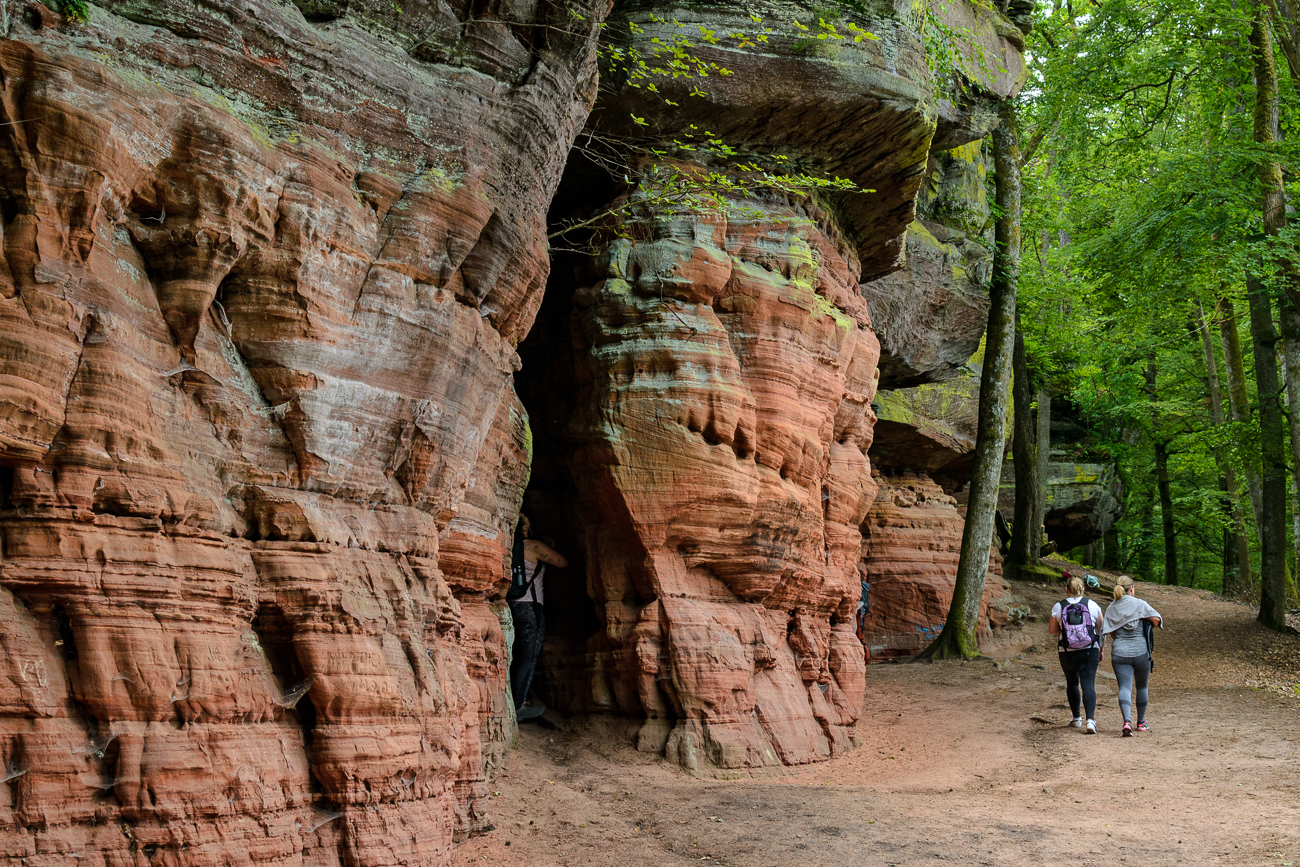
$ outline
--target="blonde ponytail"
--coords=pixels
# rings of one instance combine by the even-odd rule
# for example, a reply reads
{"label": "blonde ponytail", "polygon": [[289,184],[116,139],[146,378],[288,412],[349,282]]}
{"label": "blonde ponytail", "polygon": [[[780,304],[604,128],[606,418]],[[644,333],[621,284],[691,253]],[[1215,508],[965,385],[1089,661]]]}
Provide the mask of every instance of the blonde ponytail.
{"label": "blonde ponytail", "polygon": [[1075,597],[1081,597],[1085,595],[1085,586],[1082,578],[1075,575],[1068,579],[1066,586],[1067,588],[1067,595],[1072,598]]}
{"label": "blonde ponytail", "polygon": [[1113,599],[1118,600],[1126,594],[1128,589],[1132,587],[1134,583],[1133,579],[1127,575],[1122,575],[1117,578],[1113,594]]}

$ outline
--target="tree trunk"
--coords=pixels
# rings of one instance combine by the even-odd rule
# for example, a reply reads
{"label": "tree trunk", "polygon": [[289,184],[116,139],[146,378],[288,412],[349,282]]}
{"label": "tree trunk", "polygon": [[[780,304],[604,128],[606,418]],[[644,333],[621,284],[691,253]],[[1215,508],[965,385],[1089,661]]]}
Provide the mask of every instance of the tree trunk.
{"label": "tree trunk", "polygon": [[[1220,332],[1225,358],[1225,367],[1228,385],[1229,407],[1234,421],[1243,425],[1249,423],[1250,411],[1245,376],[1243,355],[1234,304],[1225,296],[1218,300]],[[1256,529],[1262,524],[1262,511],[1259,467],[1255,461],[1248,459],[1245,471],[1247,488]]]}
{"label": "tree trunk", "polygon": [[1165,557],[1165,567],[1164,584],[1178,585],[1178,568],[1177,543],[1169,478],[1167,446],[1158,428],[1155,406],[1157,402],[1155,356],[1152,352],[1148,357],[1148,364],[1145,371],[1146,385],[1149,399],[1152,405],[1152,430],[1156,467],[1158,492],[1161,510],[1161,518]]}
{"label": "tree trunk", "polygon": [[1038,503],[1041,487],[1038,471],[1037,445],[1032,415],[1032,392],[1023,338],[1020,332],[1019,314],[1017,311],[1013,358],[1012,383],[1013,411],[1013,464],[1015,483],[1015,501],[1011,541],[1005,566],[1011,576],[1023,569],[1037,565],[1041,541],[1041,525],[1035,522],[1041,510]]}
{"label": "tree trunk", "polygon": [[1153,565],[1152,539],[1154,535],[1154,503],[1148,498],[1144,503],[1141,511],[1140,532],[1137,554],[1137,571],[1140,579],[1150,581]]}
{"label": "tree trunk", "polygon": [[[1273,322],[1271,301],[1265,281],[1256,275],[1249,275],[1247,285],[1260,416],[1262,523],[1259,529],[1261,542],[1260,623],[1277,631],[1286,631],[1286,599],[1285,524],[1286,500],[1286,469],[1283,442],[1283,428],[1276,354],[1278,336]],[[1257,4],[1251,37],[1256,89],[1254,129],[1256,143],[1270,147],[1275,143],[1278,105],[1276,72],[1270,34],[1264,7]],[[1285,214],[1281,166],[1274,160],[1264,160],[1259,167],[1265,235],[1275,238],[1284,224]]]}
{"label": "tree trunk", "polygon": [[[1244,530],[1234,466],[1221,453],[1215,452],[1220,474],[1220,489],[1224,493],[1223,508],[1229,524],[1224,531],[1223,572],[1223,594],[1233,596],[1242,595],[1252,585],[1248,541]],[[1216,427],[1226,424],[1216,353],[1204,309],[1198,303],[1196,325],[1205,359],[1207,374],[1207,385],[1212,421]]]}
{"label": "tree trunk", "polygon": [[953,598],[943,630],[922,655],[927,658],[978,657],[977,628],[988,564],[1004,450],[1008,385],[1014,344],[1016,298],[1020,252],[1020,209],[1021,195],[1018,148],[1014,104],[1008,99],[999,104],[1000,125],[993,131],[996,206],[1000,215],[995,227],[995,246],[986,347],[981,380],[973,471]]}
{"label": "tree trunk", "polygon": [[1288,607],[1296,602],[1296,579],[1300,569],[1300,314],[1285,296],[1279,303],[1282,339],[1282,362],[1283,380],[1285,384],[1291,440],[1292,474],[1294,501],[1292,512],[1293,548],[1292,568],[1288,570]]}
{"label": "tree trunk", "polygon": [[1113,526],[1103,535],[1103,557],[1102,568],[1115,571],[1121,570],[1121,561],[1120,544],[1118,530]]}
{"label": "tree trunk", "polygon": [[[1049,483],[1051,439],[1050,431],[1051,405],[1052,401],[1050,392],[1044,383],[1039,386],[1037,394],[1037,435],[1036,440],[1038,465],[1039,493],[1036,501],[1037,509],[1033,524],[1041,529],[1045,529],[1045,519],[1048,507],[1048,489]],[[1041,534],[1037,541],[1041,544]]]}

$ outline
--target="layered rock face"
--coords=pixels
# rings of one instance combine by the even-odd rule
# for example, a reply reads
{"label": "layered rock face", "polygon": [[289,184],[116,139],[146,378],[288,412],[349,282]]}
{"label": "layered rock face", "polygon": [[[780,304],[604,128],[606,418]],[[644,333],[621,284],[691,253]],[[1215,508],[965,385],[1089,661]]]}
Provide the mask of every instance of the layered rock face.
{"label": "layered rock face", "polygon": [[952,378],[911,388],[881,390],[877,399],[878,415],[872,458],[879,468],[926,475],[953,494],[963,487],[970,477],[978,413],[979,378],[978,369],[969,368]]}
{"label": "layered rock face", "polygon": [[[594,122],[600,130],[627,133],[634,114],[658,136],[689,135],[693,123],[734,145],[799,154],[878,192],[825,207],[777,195],[737,194],[716,208],[684,212],[656,195],[649,183],[617,194],[621,214],[608,222],[570,281],[553,281],[549,292],[572,300],[554,316],[549,346],[570,345],[572,357],[550,362],[571,372],[572,398],[559,410],[563,432],[552,447],[539,442],[539,474],[549,479],[547,464],[563,464],[577,503],[570,514],[599,631],[594,637],[557,635],[548,643],[548,658],[558,663],[552,696],[575,709],[608,708],[645,716],[638,744],[692,768],[797,764],[826,758],[851,747],[864,689],[864,652],[854,633],[861,523],[875,494],[869,465],[878,347],[858,286],[863,270],[878,274],[897,266],[933,127],[925,109],[929,78],[915,34],[894,20],[868,23],[885,37],[878,43],[842,46],[832,57],[796,48],[796,31],[775,34],[769,51],[700,48],[702,58],[733,70],[694,101],[669,92],[677,108],[631,91],[601,100]],[[746,12],[721,6],[675,14],[682,31],[751,29]],[[673,39],[674,26],[655,20],[653,3],[620,10],[640,23],[643,42]],[[645,178],[657,169],[705,172],[688,161],[637,166]],[[578,208],[601,211],[609,202],[577,199]],[[782,14],[807,15],[803,6],[784,4]],[[548,592],[548,610],[563,604]]]}
{"label": "layered rock face", "polygon": [[[1100,540],[1123,513],[1123,487],[1115,463],[1102,463],[1080,459],[1067,448],[1053,448],[1046,481],[1047,499],[1043,530],[1058,551],[1068,551]],[[1004,466],[999,494],[999,508],[1006,514],[1013,514],[1015,500],[1014,461],[1007,461]]]}
{"label": "layered rock face", "polygon": [[[560,194],[574,220],[618,206],[591,243],[594,253],[572,257],[570,275],[556,270],[538,336],[550,352],[526,352],[524,399],[548,420],[538,442],[538,474],[547,490],[534,498],[578,550],[597,634],[553,634],[548,643],[552,699],[571,709],[609,708],[647,717],[638,742],[692,768],[806,763],[833,755],[851,745],[861,708],[863,651],[854,634],[864,553],[862,539],[877,487],[866,453],[872,442],[879,347],[862,283],[897,270],[912,253],[914,202],[926,175],[935,123],[926,94],[930,85],[916,34],[899,18],[860,22],[882,39],[821,49],[784,32],[755,52],[697,45],[700,57],[732,70],[695,100],[670,91],[673,108],[643,90],[601,97],[592,123],[597,131],[671,138],[698,130],[759,154],[778,151],[877,191],[820,205],[783,197],[735,196],[708,210],[682,213],[647,184],[600,198],[603,186],[578,176]],[[887,315],[902,321],[927,293],[925,267],[934,272],[931,327],[954,332],[938,338],[926,374],[963,363],[983,326],[979,274],[961,274],[969,285],[951,292],[956,259],[978,259],[951,244],[905,278],[907,298]],[[657,4],[623,4],[614,13],[641,26],[631,45],[647,53],[651,39],[671,44],[679,31],[730,33],[753,27],[745,14],[712,3],[674,11],[675,26],[652,16]],[[961,126],[972,116],[950,106],[941,123],[950,149],[987,131]],[[702,173],[710,167],[678,149],[679,163],[639,163],[642,178],[660,167]],[[936,533],[946,547],[961,518],[950,504]],[[989,28],[981,36],[1019,63],[1015,47]],[[567,604],[547,590],[548,608],[581,605],[570,582]],[[944,318],[955,296],[975,311]],[[807,16],[810,7],[782,3],[782,13]],[[997,86],[1017,87],[1015,74]]]}
{"label": "layered rock face", "polygon": [[791,764],[823,759],[848,747],[862,702],[864,665],[852,618],[858,597],[859,525],[875,495],[868,458],[878,347],[856,287],[856,263],[825,215],[780,202],[749,200],[747,216],[655,215],[626,224],[631,239],[614,241],[597,264],[594,282],[574,290],[572,318],[576,391],[569,431],[588,586],[604,631],[586,647],[604,676],[580,702],[646,715],[642,748],[663,749],[687,767]]}
{"label": "layered rock face", "polygon": [[[870,607],[863,623],[863,639],[872,661],[914,655],[925,649],[943,628],[954,590],[965,515],[955,499],[924,474],[901,472],[880,476],[878,494],[863,526],[861,580],[868,583]],[[992,631],[1024,615],[1019,605],[1001,580],[1001,559],[995,546],[991,553],[980,617],[979,638],[982,642]]]}
{"label": "layered rock face", "polygon": [[986,188],[991,162],[980,140],[949,150],[931,154],[918,200],[918,218],[907,230],[907,265],[903,270],[861,285],[882,343],[881,388],[900,389],[955,378],[978,347],[986,325],[988,306],[988,282],[991,272],[992,226]]}
{"label": "layered rock face", "polygon": [[[545,221],[568,151],[595,97],[594,33],[606,3],[331,0],[96,4],[83,24],[22,0],[5,6],[12,31],[0,46],[3,260],[0,264],[0,636],[7,678],[0,692],[0,864],[442,864],[454,837],[482,826],[486,774],[501,764],[513,721],[506,674],[508,620],[496,595],[534,450],[528,410],[547,409],[548,478],[566,477],[574,499],[554,512],[584,570],[581,604],[593,629],[557,656],[568,705],[644,714],[642,743],[688,765],[752,766],[820,760],[851,745],[864,689],[863,650],[853,634],[864,521],[877,493],[870,466],[879,345],[859,285],[900,268],[937,123],[946,150],[980,137],[988,115],[954,97],[931,112],[932,87],[917,34],[900,9],[865,24],[884,38],[825,52],[786,33],[761,52],[706,48],[738,72],[678,111],[628,95],[604,104],[596,130],[617,131],[634,112],[662,138],[695,124],[765,154],[778,149],[877,192],[823,202],[753,192],[704,209],[672,208],[624,188],[585,205],[634,204],[601,228],[604,243],[548,285],[558,305],[545,403],[525,406],[511,383],[550,271]],[[960,6],[1006,74],[983,84],[1001,96],[1017,86],[1018,46],[996,13]],[[717,30],[748,19],[728,4],[679,16]],[[619,6],[654,39],[656,3]],[[960,351],[943,342],[913,369],[956,365]],[[817,15],[811,4],[772,4],[771,14]]]}
{"label": "layered rock face", "polygon": [[1047,479],[1047,508],[1044,525],[1048,538],[1056,543],[1058,550],[1068,550],[1100,540],[1123,513],[1123,488],[1114,463],[1101,463],[1069,460],[1069,454],[1053,455]]}
{"label": "layered rock face", "polygon": [[441,864],[454,838],[481,824],[485,770],[500,762],[511,725],[501,621],[484,592],[497,584],[528,466],[526,421],[510,380],[548,273],[544,212],[594,92],[593,28],[603,3],[501,4],[478,10],[445,3],[210,3],[101,3],[78,25],[35,3],[8,3],[9,39],[0,45],[4,258],[0,265],[0,637],[5,678],[0,679],[0,864]]}

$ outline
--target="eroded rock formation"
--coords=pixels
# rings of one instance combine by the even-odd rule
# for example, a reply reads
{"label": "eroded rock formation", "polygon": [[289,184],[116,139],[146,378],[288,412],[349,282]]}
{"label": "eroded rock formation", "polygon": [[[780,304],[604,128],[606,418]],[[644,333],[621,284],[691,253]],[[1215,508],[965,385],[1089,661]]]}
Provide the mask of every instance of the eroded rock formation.
{"label": "eroded rock formation", "polygon": [[484,773],[500,760],[511,730],[501,621],[484,594],[497,583],[527,469],[526,425],[510,379],[549,271],[544,213],[595,89],[592,30],[603,3],[502,4],[476,24],[464,5],[437,2],[306,4],[213,1],[200,4],[99,3],[79,25],[36,3],[8,3],[9,39],[0,44],[4,258],[0,266],[0,643],[0,758],[10,777],[0,788],[0,862],[16,864],[435,864],[483,820]]}
{"label": "eroded rock formation", "polygon": [[[76,23],[31,0],[6,5],[9,33],[0,46],[0,221],[0,644],[6,677],[0,690],[0,863],[353,865],[442,864],[454,838],[482,826],[486,775],[501,765],[513,723],[506,673],[508,619],[499,600],[509,539],[531,470],[536,523],[562,535],[577,567],[550,586],[571,605],[556,621],[551,688],[568,707],[643,714],[642,745],[689,765],[752,766],[815,761],[851,746],[865,686],[863,650],[853,633],[864,523],[877,494],[870,464],[879,345],[860,286],[903,266],[918,190],[942,157],[988,131],[983,103],[957,91],[937,100],[908,4],[863,22],[882,39],[816,51],[784,32],[759,52],[702,47],[738,72],[672,109],[638,91],[611,94],[588,132],[628,133],[634,111],[657,141],[697,124],[761,155],[779,151],[877,192],[820,201],[755,191],[712,209],[663,207],[613,177],[569,201],[558,216],[630,202],[551,278],[546,219],[571,145],[596,96],[595,29],[607,3],[320,0],[140,4],[106,0]],[[978,274],[978,251],[933,219],[934,257],[918,251],[913,293],[951,334],[902,359],[920,382],[958,366],[972,326],[976,293],[923,275]],[[996,98],[1015,92],[1023,70],[1015,28],[990,8],[949,3],[997,73],[975,82]],[[722,30],[746,17],[727,4],[681,13],[682,26]],[[547,287],[537,369],[512,382]],[[654,3],[626,3],[614,10],[655,38]]]}
{"label": "eroded rock formation", "polygon": [[980,140],[949,150],[931,154],[918,201],[918,219],[907,228],[907,266],[900,271],[861,285],[882,344],[881,388],[901,389],[960,376],[964,365],[978,347],[986,324],[988,305],[988,282],[991,271],[992,226],[986,189],[991,161]]}
{"label": "eroded rock formation", "polygon": [[[859,599],[863,528],[877,488],[866,453],[872,442],[879,344],[872,327],[872,297],[861,285],[899,269],[915,250],[907,238],[925,232],[939,253],[876,290],[878,298],[907,295],[885,312],[891,322],[917,318],[918,305],[929,313],[919,328],[943,332],[913,365],[919,381],[941,378],[971,355],[983,330],[982,249],[960,240],[941,245],[914,217],[914,201],[930,169],[929,146],[935,131],[920,43],[904,20],[883,18],[865,22],[882,39],[815,50],[787,32],[756,52],[699,51],[735,71],[694,100],[671,91],[673,104],[639,90],[602,96],[592,121],[599,132],[672,138],[702,128],[737,147],[789,155],[877,192],[834,199],[829,208],[782,197],[735,197],[708,213],[681,213],[646,186],[610,190],[574,167],[560,199],[576,220],[623,201],[629,209],[605,220],[588,256],[574,255],[552,280],[537,339],[553,353],[526,354],[524,399],[550,419],[538,446],[538,467],[549,493],[539,497],[581,551],[597,634],[553,636],[547,649],[557,668],[551,695],[571,709],[612,708],[647,717],[638,742],[693,768],[706,764],[734,767],[815,761],[850,746],[861,706],[862,650],[852,633]],[[938,125],[946,150],[980,139],[989,115],[945,102]],[[1006,53],[1010,73],[986,84],[996,93],[1014,92],[1022,68],[1014,41],[996,31],[983,11],[967,10],[990,51]],[[751,26],[744,12],[725,8],[675,13],[676,28],[731,32]],[[675,26],[643,14],[653,4],[630,4],[621,11],[642,27],[629,44],[646,52],[650,39],[672,42]],[[935,176],[931,200],[956,203],[964,187]],[[938,533],[944,546],[961,519],[953,505]],[[709,166],[679,152],[678,170],[704,172]],[[941,584],[946,559],[926,579]],[[962,232],[933,223],[952,242]],[[978,144],[968,149],[967,163],[980,161]]]}
{"label": "eroded rock formation", "polygon": [[653,215],[625,226],[631,239],[614,241],[595,265],[592,282],[573,290],[574,396],[568,434],[589,589],[604,629],[588,646],[605,678],[577,701],[648,716],[641,738],[643,748],[667,751],[689,768],[708,763],[728,767],[808,762],[847,748],[861,704],[864,660],[853,630],[860,523],[875,495],[869,464],[877,345],[855,283],[857,265],[825,214],[774,201],[749,203],[749,217]]}
{"label": "eroded rock formation", "polygon": [[[965,515],[956,500],[926,475],[905,472],[881,476],[878,495],[863,525],[863,543],[860,569],[862,580],[870,584],[870,607],[863,626],[863,638],[872,661],[914,655],[923,650],[942,630],[953,595]],[[1024,615],[1001,579],[1001,560],[996,545],[992,550],[979,621],[979,638],[982,642],[992,630]]]}

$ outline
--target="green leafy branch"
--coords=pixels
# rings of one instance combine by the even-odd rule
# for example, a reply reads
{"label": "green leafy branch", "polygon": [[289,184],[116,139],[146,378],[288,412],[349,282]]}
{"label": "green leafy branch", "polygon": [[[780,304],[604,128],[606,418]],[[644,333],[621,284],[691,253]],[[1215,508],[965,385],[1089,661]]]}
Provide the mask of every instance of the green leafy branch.
{"label": "green leafy branch", "polygon": [[[778,193],[799,197],[832,192],[875,192],[861,189],[850,180],[836,177],[828,178],[793,170],[785,171],[762,166],[755,160],[735,163],[724,168],[712,168],[693,163],[683,163],[664,156],[657,158],[648,158],[639,166],[623,174],[623,181],[632,190],[611,206],[587,218],[569,221],[548,235],[548,239],[554,241],[583,229],[601,230],[602,236],[627,237],[619,218],[639,210],[666,216],[689,213],[726,215],[730,218],[760,218],[762,211],[742,203],[764,193]],[[774,157],[777,163],[788,162],[784,157]]]}
{"label": "green leafy branch", "polygon": [[969,27],[954,28],[946,22],[944,13],[950,0],[914,0],[907,16],[907,23],[918,32],[924,48],[928,67],[936,81],[952,81],[962,93],[968,93],[969,72],[968,57],[991,82],[997,73],[1006,73],[1006,69],[999,61],[995,67],[990,63],[987,50],[980,44]]}
{"label": "green leafy branch", "polygon": [[83,23],[89,21],[90,10],[86,0],[57,0],[58,11],[69,21]]}

